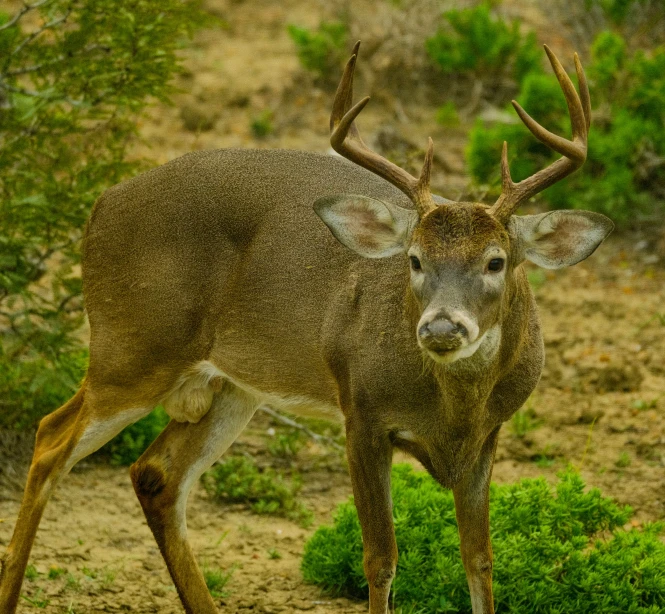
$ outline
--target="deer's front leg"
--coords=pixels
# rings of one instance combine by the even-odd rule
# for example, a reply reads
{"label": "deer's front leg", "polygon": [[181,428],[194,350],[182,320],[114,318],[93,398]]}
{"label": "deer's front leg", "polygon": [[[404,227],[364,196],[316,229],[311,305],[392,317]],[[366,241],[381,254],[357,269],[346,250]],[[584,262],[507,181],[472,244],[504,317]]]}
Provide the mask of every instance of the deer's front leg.
{"label": "deer's front leg", "polygon": [[386,434],[373,434],[368,426],[348,420],[346,428],[346,446],[355,502],[362,530],[364,555],[364,570],[368,581],[370,602],[369,607],[370,614],[386,614],[388,610],[389,594],[397,563],[397,550],[392,517],[392,503],[390,491],[390,472],[392,460],[392,446]]}
{"label": "deer's front leg", "polygon": [[473,614],[494,614],[492,586],[492,551],[490,539],[489,514],[489,488],[499,428],[497,428],[487,439],[477,460],[458,485],[453,489],[461,544],[461,552],[471,596]]}

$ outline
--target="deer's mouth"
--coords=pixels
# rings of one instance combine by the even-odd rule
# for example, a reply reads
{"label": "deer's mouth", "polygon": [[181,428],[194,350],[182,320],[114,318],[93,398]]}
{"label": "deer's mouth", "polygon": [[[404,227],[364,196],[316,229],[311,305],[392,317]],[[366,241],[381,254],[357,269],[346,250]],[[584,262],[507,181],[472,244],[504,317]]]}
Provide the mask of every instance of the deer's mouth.
{"label": "deer's mouth", "polygon": [[445,348],[440,346],[436,347],[423,347],[429,357],[436,362],[440,364],[450,364],[459,360],[469,358],[475,354],[478,349],[482,346],[488,335],[494,329],[490,329],[478,337],[474,342],[470,343],[462,341],[455,348]]}

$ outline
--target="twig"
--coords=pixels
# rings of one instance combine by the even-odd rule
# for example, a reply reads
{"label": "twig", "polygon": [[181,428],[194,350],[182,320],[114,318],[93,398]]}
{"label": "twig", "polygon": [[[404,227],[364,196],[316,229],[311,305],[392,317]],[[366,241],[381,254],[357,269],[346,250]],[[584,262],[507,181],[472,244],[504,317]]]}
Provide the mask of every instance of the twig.
{"label": "twig", "polygon": [[25,4],[22,9],[15,14],[13,18],[1,26],[0,27],[0,31],[8,29],[15,25],[26,13],[33,9],[38,8],[52,1],[53,0],[43,0],[31,5]]}
{"label": "twig", "polygon": [[44,32],[62,23],[66,22],[71,14],[73,9],[70,7],[64,15],[45,24],[40,28],[28,36],[11,52],[10,57],[17,55],[23,48],[34,40]]}
{"label": "twig", "polygon": [[318,434],[307,427],[271,409],[265,406],[261,406],[259,410],[267,414],[276,420],[292,428],[300,430],[319,443],[330,446],[340,451],[344,451],[344,448],[336,442],[333,438]]}

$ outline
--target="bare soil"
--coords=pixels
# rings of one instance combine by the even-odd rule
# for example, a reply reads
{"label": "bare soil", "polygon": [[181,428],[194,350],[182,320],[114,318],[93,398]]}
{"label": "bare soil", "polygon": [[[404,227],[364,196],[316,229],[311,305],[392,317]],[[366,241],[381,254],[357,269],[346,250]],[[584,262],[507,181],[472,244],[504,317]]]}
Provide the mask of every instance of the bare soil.
{"label": "bare soil", "polygon": [[[494,474],[497,483],[541,475],[553,480],[557,472],[571,462],[591,485],[635,508],[634,524],[665,517],[665,270],[656,232],[612,237],[592,258],[577,266],[560,272],[532,272],[546,338],[547,364],[540,385],[528,403],[527,430],[508,422],[503,429]],[[193,149],[220,147],[288,147],[327,152],[327,119],[332,91],[303,73],[284,28],[287,23],[312,26],[348,5],[340,2],[327,3],[209,0],[207,6],[229,25],[201,33],[186,54],[185,69],[177,80],[182,91],[173,107],[154,107],[140,126],[145,141],[137,145],[135,154],[164,162]],[[19,612],[182,612],[177,595],[132,490],[126,468],[111,468],[92,461],[82,463],[61,485],[45,512],[31,560],[38,575],[25,583]],[[188,510],[190,538],[201,563],[210,568],[235,569],[219,603],[221,612],[311,612],[316,614],[366,611],[366,603],[328,597],[302,581],[299,566],[304,544],[319,524],[330,521],[336,505],[351,494],[350,482],[342,459],[310,442],[295,462],[303,477],[302,501],[315,515],[314,527],[305,529],[288,520],[255,515],[242,506],[221,506],[210,501],[200,485],[194,488]],[[468,188],[463,164],[464,128],[442,129],[432,121],[437,100],[406,100],[385,90],[385,82],[361,71],[358,93],[371,89],[377,99],[363,114],[361,127],[368,140],[402,155],[407,165],[430,133],[439,145],[435,181],[440,193],[457,199]],[[366,25],[371,64],[379,76],[391,49],[391,36],[407,45],[430,34],[433,25],[410,13],[401,21],[388,3],[360,2],[353,4],[352,32]],[[7,484],[21,482],[18,459],[4,474],[6,488],[0,492],[0,551],[7,545],[17,516],[20,493]],[[548,34],[544,24],[557,31],[529,2],[505,2],[538,29],[544,41],[568,49],[569,39]],[[269,421],[263,414],[255,419],[237,445],[243,451],[266,458],[263,444]],[[252,134],[251,120],[266,110],[272,113],[273,132],[261,140]],[[27,456],[27,444],[0,442],[7,457]],[[48,579],[50,569],[65,570],[58,578]]]}

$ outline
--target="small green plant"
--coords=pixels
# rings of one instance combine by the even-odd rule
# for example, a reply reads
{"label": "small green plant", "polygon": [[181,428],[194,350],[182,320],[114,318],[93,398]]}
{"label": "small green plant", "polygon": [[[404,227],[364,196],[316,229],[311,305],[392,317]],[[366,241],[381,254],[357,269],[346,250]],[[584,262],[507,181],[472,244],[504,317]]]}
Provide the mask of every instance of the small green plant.
{"label": "small green plant", "polygon": [[79,592],[81,589],[80,579],[79,579],[71,573],[69,573],[66,578],[65,589],[70,591]]}
{"label": "small green plant", "polygon": [[33,597],[29,597],[23,594],[21,596],[24,600],[35,607],[42,609],[47,607],[50,602],[47,598],[43,597],[43,589],[38,589]]}
{"label": "small green plant", "polygon": [[[587,490],[579,474],[566,469],[554,489],[543,478],[523,480],[514,485],[492,486],[490,512],[494,557],[494,588],[497,614],[542,614],[584,612],[654,614],[665,609],[665,545],[661,540],[665,524],[657,523],[628,531],[622,529],[632,515],[631,508],[619,506],[595,489]],[[395,465],[392,476],[393,512],[398,549],[400,553],[393,590],[395,605],[405,612],[471,612],[466,578],[459,552],[459,541],[452,493],[441,488],[430,476],[407,465]],[[364,576],[361,532],[354,504],[350,501],[338,507],[333,526],[320,527],[306,545],[302,565],[303,578],[333,593],[367,598],[367,584]]]}
{"label": "small green plant", "polygon": [[632,462],[630,455],[625,451],[620,453],[618,458],[615,462],[615,466],[618,468],[625,468],[630,466]]}
{"label": "small green plant", "polygon": [[35,566],[31,564],[26,567],[26,570],[24,576],[27,580],[32,581],[36,580],[39,576],[40,575]]}
{"label": "small green plant", "polygon": [[169,422],[169,417],[160,405],[147,416],[127,427],[113,439],[100,449],[99,454],[107,456],[113,465],[120,466],[125,466],[133,464],[161,432]]}
{"label": "small green plant", "polygon": [[328,79],[336,73],[343,59],[348,35],[347,28],[342,22],[321,22],[316,31],[290,24],[287,28],[288,33],[296,47],[298,57],[303,67],[323,79]]}
{"label": "small green plant", "polygon": [[58,578],[67,573],[67,570],[63,568],[55,566],[53,566],[49,569],[48,573],[48,577],[50,580],[54,580]]}
{"label": "small green plant", "polygon": [[268,555],[269,559],[274,560],[281,559],[282,555],[276,548],[272,548],[268,550]]}
{"label": "small green plant", "polygon": [[524,438],[527,433],[539,427],[543,422],[536,417],[535,410],[530,406],[518,410],[511,418],[510,427],[513,434],[514,435],[519,438]]}
{"label": "small green plant", "polygon": [[304,525],[311,523],[312,514],[295,498],[301,487],[299,476],[294,473],[289,480],[282,474],[270,469],[261,471],[252,459],[242,456],[228,458],[220,462],[202,476],[201,480],[206,491],[214,500],[230,503],[246,503],[256,514],[266,514],[283,516],[297,521]]}
{"label": "small green plant", "polygon": [[224,590],[236,569],[235,565],[225,571],[220,568],[207,566],[204,563],[202,571],[206,585],[212,597],[217,598],[225,597],[229,594]]}
{"label": "small green plant", "polygon": [[273,119],[273,114],[271,110],[267,109],[253,117],[250,123],[250,127],[253,135],[257,138],[263,138],[271,134],[274,130],[272,119]]}
{"label": "small green plant", "polygon": [[645,411],[651,409],[655,409],[658,405],[658,401],[660,397],[653,399],[649,400],[639,399],[634,400],[631,404],[631,407],[639,411]]}
{"label": "small green plant", "polygon": [[291,459],[295,457],[305,444],[305,441],[301,430],[292,429],[284,433],[278,432],[273,436],[269,438],[267,445],[268,450],[272,455],[280,458]]}

